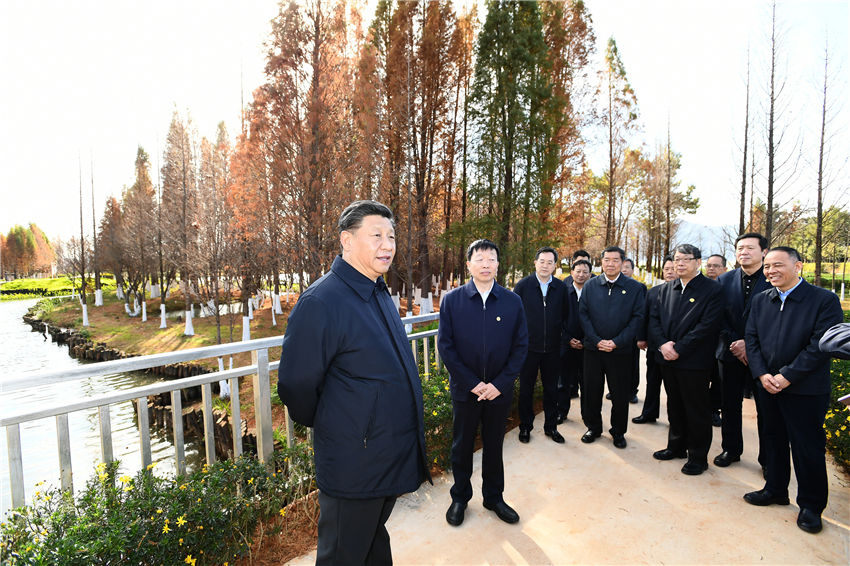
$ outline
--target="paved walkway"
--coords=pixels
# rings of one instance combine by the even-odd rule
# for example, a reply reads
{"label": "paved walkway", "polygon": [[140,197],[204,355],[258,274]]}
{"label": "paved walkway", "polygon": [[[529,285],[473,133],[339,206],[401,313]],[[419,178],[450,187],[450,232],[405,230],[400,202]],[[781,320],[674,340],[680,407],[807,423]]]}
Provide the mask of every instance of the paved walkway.
{"label": "paved walkway", "polygon": [[[764,487],[760,468],[756,462],[755,410],[751,399],[744,402],[745,452],[741,462],[724,469],[712,465],[704,475],[692,477],[679,472],[683,461],[661,462],[652,459],[652,451],[665,447],[667,428],[666,416],[653,425],[629,425],[627,450],[614,449],[608,433],[589,446],[578,441],[585,429],[579,418],[578,398],[573,400],[569,421],[558,427],[568,442],[558,446],[542,434],[542,415],[538,415],[530,444],[518,443],[516,429],[508,433],[505,442],[506,499],[522,517],[518,525],[506,525],[482,507],[480,496],[480,452],[475,454],[473,481],[476,491],[461,527],[450,527],[443,518],[449,503],[450,475],[445,475],[399,500],[389,522],[395,564],[850,564],[850,482],[835,466],[829,466],[830,500],[824,515],[824,529],[819,535],[810,535],[797,528],[796,485],[792,476],[791,506],[754,507],[742,500],[743,493]],[[720,452],[720,430],[715,427],[710,459]],[[315,552],[290,562],[299,565],[314,564]],[[630,406],[630,418],[640,413],[641,404]],[[608,421],[610,402],[603,404],[604,422]]]}

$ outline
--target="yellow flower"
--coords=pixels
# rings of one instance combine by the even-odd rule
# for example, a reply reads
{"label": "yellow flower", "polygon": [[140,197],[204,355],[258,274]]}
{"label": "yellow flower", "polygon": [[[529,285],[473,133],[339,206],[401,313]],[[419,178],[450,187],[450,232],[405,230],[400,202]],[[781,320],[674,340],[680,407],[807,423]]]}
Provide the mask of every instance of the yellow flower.
{"label": "yellow flower", "polygon": [[131,476],[125,475],[120,478],[119,479],[120,482],[126,484],[131,482],[132,480]]}
{"label": "yellow flower", "polygon": [[250,485],[254,483],[254,478],[249,478],[248,483]]}
{"label": "yellow flower", "polygon": [[99,472],[98,477],[101,481],[105,481],[107,479],[108,475],[104,473],[100,473]]}
{"label": "yellow flower", "polygon": [[157,514],[162,514],[163,512],[161,508],[158,508],[156,511]]}
{"label": "yellow flower", "polygon": [[285,517],[286,511],[285,509],[280,509],[279,513],[281,517]]}
{"label": "yellow flower", "polygon": [[189,555],[187,555],[184,561],[187,565],[188,564],[192,566],[195,566],[196,562],[196,561],[195,557],[194,559],[190,553]]}
{"label": "yellow flower", "polygon": [[96,466],[96,470],[99,472],[101,472],[105,471],[106,467],[106,464],[101,462]]}
{"label": "yellow flower", "polygon": [[187,485],[185,483],[183,484],[179,487],[180,490],[184,490],[187,489]]}
{"label": "yellow flower", "polygon": [[155,462],[150,464],[146,467],[147,470],[151,470],[158,464]]}
{"label": "yellow flower", "polygon": [[184,545],[183,544],[183,538],[179,538],[179,542],[178,540],[180,546]]}
{"label": "yellow flower", "polygon": [[432,412],[433,416],[437,416],[437,412],[436,410]]}
{"label": "yellow flower", "polygon": [[164,525],[163,526],[162,533],[166,534],[171,531],[167,523]]}
{"label": "yellow flower", "polygon": [[183,526],[186,522],[184,517],[186,516],[182,515],[177,519],[176,523],[178,527]]}

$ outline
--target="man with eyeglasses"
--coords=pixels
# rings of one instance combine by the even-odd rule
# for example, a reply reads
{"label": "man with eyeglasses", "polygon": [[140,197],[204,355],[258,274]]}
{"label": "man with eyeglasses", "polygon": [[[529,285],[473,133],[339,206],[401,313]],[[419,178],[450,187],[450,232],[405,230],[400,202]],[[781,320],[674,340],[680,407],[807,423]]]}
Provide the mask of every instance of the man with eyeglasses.
{"label": "man with eyeglasses", "polygon": [[602,252],[602,275],[585,284],[579,304],[579,314],[584,336],[584,373],[582,386],[581,405],[582,418],[587,430],[581,438],[582,443],[591,444],[602,435],[602,399],[606,380],[611,394],[612,405],[609,431],[615,447],[623,449],[628,445],[624,435],[627,431],[629,400],[632,395],[632,359],[638,331],[643,321],[645,289],[640,283],[622,275],[621,270],[625,252],[617,246],[609,246]]}
{"label": "man with eyeglasses", "polygon": [[561,445],[566,441],[557,430],[557,382],[560,366],[560,352],[563,330],[569,315],[567,288],[563,281],[553,276],[558,258],[556,250],[550,247],[542,247],[536,252],[535,273],[521,279],[513,290],[521,298],[525,312],[529,338],[527,355],[520,376],[520,387],[518,409],[520,418],[519,441],[528,444],[534,420],[533,401],[533,391],[539,373],[543,390],[544,434]]}
{"label": "man with eyeglasses", "polygon": [[458,526],[463,522],[466,507],[473,494],[471,479],[475,438],[480,424],[482,443],[482,494],[484,507],[495,512],[502,521],[513,524],[519,521],[519,515],[503,500],[504,470],[502,451],[506,420],[510,411],[515,382],[522,368],[528,350],[528,334],[522,302],[518,296],[496,282],[499,259],[499,247],[491,240],[479,239],[470,244],[467,251],[467,265],[471,278],[466,284],[447,293],[441,305],[438,338],[439,352],[449,373],[453,413],[453,439],[451,459],[454,482],[450,490],[452,502],[445,515],[449,525]]}
{"label": "man with eyeglasses", "polygon": [[709,391],[710,368],[715,356],[717,335],[722,313],[722,290],[719,284],[702,275],[700,271],[701,251],[693,245],[683,244],[676,247],[673,258],[677,279],[664,285],[650,306],[649,336],[652,343],[658,346],[655,356],[660,368],[668,395],[668,416],[670,424],[668,435],[667,447],[654,453],[653,457],[659,460],[671,460],[675,458],[688,458],[681,471],[688,475],[701,475],[708,467],[707,457],[712,438],[712,430]]}

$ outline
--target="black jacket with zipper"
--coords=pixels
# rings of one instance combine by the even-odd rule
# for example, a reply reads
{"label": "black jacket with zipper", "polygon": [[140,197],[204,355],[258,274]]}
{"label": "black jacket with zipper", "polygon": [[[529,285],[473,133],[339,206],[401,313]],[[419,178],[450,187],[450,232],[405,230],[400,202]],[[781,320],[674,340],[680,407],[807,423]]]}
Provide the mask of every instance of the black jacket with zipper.
{"label": "black jacket with zipper", "polygon": [[565,283],[553,275],[544,298],[541,287],[536,274],[532,274],[520,280],[513,291],[521,298],[525,312],[528,331],[528,351],[539,353],[560,352],[562,336],[570,315],[570,302],[568,298],[568,289]]}

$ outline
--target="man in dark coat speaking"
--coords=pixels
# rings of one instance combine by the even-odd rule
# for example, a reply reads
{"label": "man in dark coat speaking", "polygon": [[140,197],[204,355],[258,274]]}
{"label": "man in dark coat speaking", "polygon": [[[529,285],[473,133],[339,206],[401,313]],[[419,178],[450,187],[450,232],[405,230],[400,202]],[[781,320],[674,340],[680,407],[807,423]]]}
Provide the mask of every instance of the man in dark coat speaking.
{"label": "man in dark coat speaking", "polygon": [[344,210],[338,223],[342,254],[335,259],[329,272],[304,291],[290,316],[283,345],[279,370],[278,393],[295,421],[314,428],[314,448],[320,507],[316,564],[392,564],[389,534],[385,527],[398,495],[416,490],[429,476],[425,451],[422,390],[419,375],[400,317],[392,302],[382,275],[388,272],[396,250],[393,215],[388,207],[373,201],[355,201]]}

